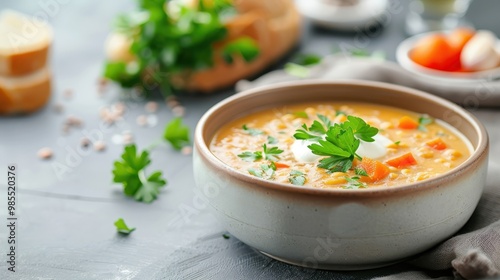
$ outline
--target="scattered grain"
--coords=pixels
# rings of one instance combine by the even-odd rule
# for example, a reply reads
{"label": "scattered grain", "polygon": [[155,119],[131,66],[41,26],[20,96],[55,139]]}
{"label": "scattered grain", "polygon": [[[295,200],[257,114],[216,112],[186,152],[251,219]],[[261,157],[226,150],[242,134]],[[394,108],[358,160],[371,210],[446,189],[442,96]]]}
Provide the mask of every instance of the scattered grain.
{"label": "scattered grain", "polygon": [[44,159],[44,160],[52,158],[53,154],[53,150],[47,147],[43,147],[45,148],[41,148],[37,153],[37,154],[40,159]]}

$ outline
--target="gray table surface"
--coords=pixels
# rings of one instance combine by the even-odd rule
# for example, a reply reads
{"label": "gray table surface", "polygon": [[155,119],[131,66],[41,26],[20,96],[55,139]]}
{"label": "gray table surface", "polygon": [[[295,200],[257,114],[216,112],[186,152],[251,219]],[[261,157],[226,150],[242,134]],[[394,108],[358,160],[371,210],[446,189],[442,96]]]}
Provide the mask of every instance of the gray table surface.
{"label": "gray table surface", "polygon": [[[112,184],[112,163],[122,153],[122,146],[113,144],[111,138],[126,129],[132,131],[139,146],[144,148],[161,137],[164,125],[173,117],[172,112],[162,103],[156,115],[159,121],[157,126],[148,128],[138,126],[135,120],[138,115],[145,114],[144,101],[127,101],[127,111],[120,126],[108,131],[101,131],[108,147],[104,153],[92,152],[80,155],[74,153],[84,132],[94,133],[100,129],[99,108],[111,105],[125,97],[113,89],[102,98],[98,96],[96,82],[102,70],[104,40],[110,29],[110,22],[116,13],[133,9],[135,1],[59,0],[29,1],[1,0],[0,9],[11,8],[30,14],[46,14],[55,31],[55,40],[51,54],[51,63],[54,75],[54,87],[52,100],[46,108],[33,115],[0,118],[0,205],[0,279],[260,279],[356,279],[384,275],[409,269],[405,264],[364,272],[334,272],[307,270],[275,261],[256,252],[233,237],[225,240],[221,235],[226,232],[205,207],[201,207],[194,201],[192,159],[174,151],[167,145],[161,145],[152,152],[153,163],[149,170],[163,170],[168,181],[158,200],[149,205],[136,202],[123,196],[120,185]],[[302,43],[296,51],[326,54],[333,48],[364,48],[370,50],[384,50],[392,61],[396,46],[404,38],[403,23],[406,11],[406,1],[393,1],[393,8],[386,18],[387,26],[383,29],[364,35],[360,33],[346,34],[316,29],[305,23]],[[6,216],[6,166],[12,163],[18,164],[18,197],[17,260],[16,273],[7,272],[6,255],[7,245]],[[491,0],[474,1],[466,17],[478,28],[490,29],[500,35],[498,20],[500,2]],[[214,104],[233,93],[228,90],[210,96],[182,97],[181,101],[186,108],[185,122],[193,129],[203,113]],[[496,123],[500,117],[499,109],[473,109],[473,113],[485,124],[490,134],[492,146],[491,155],[498,155],[500,151],[500,129]],[[83,129],[74,129],[67,135],[61,134],[61,127],[67,115],[81,117],[85,123]],[[112,222],[122,216],[128,224],[137,228],[129,237],[117,235]],[[50,161],[39,160],[36,155],[38,149],[45,146],[53,148],[56,156]],[[61,115],[50,109],[57,102],[63,103],[65,110]],[[74,93],[71,99],[64,98],[63,92],[70,88]],[[488,185],[492,185],[496,175],[489,174]],[[498,159],[493,159],[490,164],[499,165]]]}

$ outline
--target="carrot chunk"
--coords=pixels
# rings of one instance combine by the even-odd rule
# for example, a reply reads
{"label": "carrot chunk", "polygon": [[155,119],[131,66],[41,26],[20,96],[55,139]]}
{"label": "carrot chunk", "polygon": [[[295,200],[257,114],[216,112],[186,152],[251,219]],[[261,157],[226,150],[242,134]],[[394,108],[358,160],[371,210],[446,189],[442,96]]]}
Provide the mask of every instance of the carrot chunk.
{"label": "carrot chunk", "polygon": [[388,176],[390,172],[389,168],[383,163],[379,161],[370,158],[364,157],[359,163],[359,167],[360,167],[365,170],[368,176],[361,176],[360,180],[369,182],[373,182],[381,180]]}
{"label": "carrot chunk", "polygon": [[387,164],[394,167],[399,168],[401,168],[417,164],[417,162],[413,156],[411,152],[409,153],[407,153],[400,156],[386,161]]}
{"label": "carrot chunk", "polygon": [[274,163],[277,169],[278,168],[289,168],[290,166],[284,163],[276,162],[274,162]]}
{"label": "carrot chunk", "polygon": [[419,125],[417,121],[408,116],[403,116],[400,120],[398,126],[399,128],[404,129],[414,129],[418,128]]}
{"label": "carrot chunk", "polygon": [[426,145],[436,150],[443,150],[447,148],[447,146],[445,142],[440,138],[436,138],[436,139],[426,142]]}

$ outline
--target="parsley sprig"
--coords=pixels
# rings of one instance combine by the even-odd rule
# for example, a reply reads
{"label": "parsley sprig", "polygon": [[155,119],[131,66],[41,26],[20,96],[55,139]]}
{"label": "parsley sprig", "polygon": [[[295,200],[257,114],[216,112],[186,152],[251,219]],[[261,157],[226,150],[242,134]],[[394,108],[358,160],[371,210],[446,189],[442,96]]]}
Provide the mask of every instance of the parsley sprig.
{"label": "parsley sprig", "polygon": [[121,156],[122,161],[114,161],[113,177],[113,181],[117,183],[122,183],[124,188],[124,193],[128,196],[132,196],[138,201],[149,203],[156,199],[162,187],[168,182],[162,177],[161,171],[157,171],[148,176],[145,174],[145,169],[151,162],[148,151],[143,151],[139,154],[134,143],[125,147],[124,152]]}
{"label": "parsley sprig", "polygon": [[237,156],[239,157],[246,161],[256,161],[262,159],[268,160],[273,162],[279,160],[279,154],[283,153],[283,150],[282,150],[275,146],[276,147],[268,147],[267,144],[263,144],[262,147],[263,151],[257,151],[253,152],[247,151],[240,154]]}
{"label": "parsley sprig", "polygon": [[367,142],[374,142],[373,136],[378,133],[378,129],[369,125],[361,118],[353,116],[348,116],[346,122],[332,124],[325,116],[317,115],[321,122],[315,120],[310,127],[303,125],[301,129],[297,130],[294,136],[296,139],[307,140],[313,140],[318,142],[307,146],[315,155],[326,156],[319,163],[318,167],[327,169],[331,172],[346,172],[351,168],[355,158],[362,159],[356,152],[360,144],[360,140]]}

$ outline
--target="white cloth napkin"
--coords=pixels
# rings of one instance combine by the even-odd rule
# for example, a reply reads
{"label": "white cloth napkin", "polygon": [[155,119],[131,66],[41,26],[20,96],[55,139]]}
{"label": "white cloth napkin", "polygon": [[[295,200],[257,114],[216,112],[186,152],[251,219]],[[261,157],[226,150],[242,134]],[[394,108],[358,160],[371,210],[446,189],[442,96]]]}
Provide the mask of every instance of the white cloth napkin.
{"label": "white cloth napkin", "polygon": [[417,75],[406,70],[394,62],[377,60],[367,57],[355,57],[340,55],[332,55],[324,58],[319,64],[312,67],[307,78],[299,78],[288,74],[283,70],[276,70],[264,75],[253,81],[249,81],[243,80],[237,83],[236,90],[240,91],[264,85],[274,84],[284,82],[305,79],[315,79],[324,80],[355,79],[377,81],[401,85],[417,89],[434,94],[469,108],[486,107],[500,107],[500,81],[494,81],[458,82],[446,82]]}

